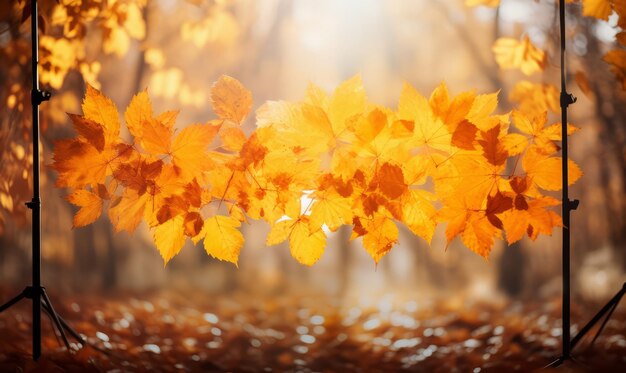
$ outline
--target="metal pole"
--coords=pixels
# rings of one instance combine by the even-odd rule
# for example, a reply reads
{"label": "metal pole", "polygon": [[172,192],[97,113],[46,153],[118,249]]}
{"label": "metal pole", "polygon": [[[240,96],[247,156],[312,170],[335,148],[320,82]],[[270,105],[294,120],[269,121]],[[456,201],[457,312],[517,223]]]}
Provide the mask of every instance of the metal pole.
{"label": "metal pole", "polygon": [[560,72],[561,86],[560,99],[562,131],[561,129],[562,141],[562,217],[563,222],[562,235],[562,347],[562,359],[569,359],[571,351],[570,336],[570,244],[570,214],[571,210],[576,208],[577,202],[569,201],[568,180],[568,160],[567,109],[569,105],[575,102],[575,98],[571,95],[567,93],[566,82],[566,76],[565,53],[566,46],[565,37],[565,0],[559,0],[560,40]]}
{"label": "metal pole", "polygon": [[41,102],[41,92],[39,91],[38,64],[38,17],[37,0],[31,0],[31,32],[32,72],[32,89],[31,93],[32,115],[33,171],[33,197],[31,201],[27,206],[32,210],[32,264],[32,306],[33,322],[32,339],[33,359],[38,360],[41,355],[41,230],[40,199],[40,174],[39,141],[40,135],[39,130],[39,105]]}

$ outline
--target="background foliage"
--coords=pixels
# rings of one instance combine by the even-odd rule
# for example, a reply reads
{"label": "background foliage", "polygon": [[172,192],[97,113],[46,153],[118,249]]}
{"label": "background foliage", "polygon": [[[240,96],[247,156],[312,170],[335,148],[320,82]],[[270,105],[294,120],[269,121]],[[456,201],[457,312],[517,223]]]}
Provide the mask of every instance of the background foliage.
{"label": "background foliage", "polygon": [[[451,92],[499,92],[499,116],[514,108],[532,118],[548,110],[547,126],[558,121],[558,55],[554,1],[437,2],[353,3],[310,5],[300,1],[271,1],[260,4],[243,1],[115,1],[104,2],[42,1],[42,81],[56,92],[53,100],[43,107],[43,155],[46,166],[52,164],[53,141],[74,136],[67,113],[79,113],[86,83],[106,93],[119,108],[131,103],[134,95],[147,87],[155,113],[174,107],[182,110],[171,130],[174,138],[187,128],[183,124],[208,122],[212,83],[224,74],[236,77],[254,94],[253,112],[270,115],[283,106],[300,110],[311,102],[301,99],[311,81],[330,92],[359,71],[368,93],[366,101],[375,103],[391,125],[400,114],[396,101],[405,81],[422,92],[436,92],[444,79]],[[340,228],[327,238],[330,248],[310,275],[285,260],[286,249],[261,250],[270,226],[257,223],[241,225],[247,239],[236,278],[230,268],[198,259],[196,250],[184,250],[166,271],[151,270],[163,265],[158,256],[143,247],[152,245],[155,233],[141,224],[133,236],[115,235],[104,218],[68,236],[73,211],[52,186],[64,180],[47,172],[44,252],[49,279],[73,287],[93,285],[139,288],[168,283],[175,287],[187,281],[217,289],[263,282],[270,290],[286,282],[336,291],[375,287],[380,289],[408,281],[424,291],[463,288],[476,294],[496,285],[514,294],[530,292],[540,286],[545,295],[555,292],[549,280],[558,274],[559,239],[539,239],[538,244],[496,244],[490,265],[459,249],[460,240],[447,245],[446,231],[425,223],[425,231],[416,232],[416,223],[396,229],[400,245],[394,254],[381,261],[375,276],[369,276],[368,258],[348,248],[349,229]],[[572,137],[572,156],[587,173],[572,192],[584,202],[574,217],[574,259],[583,294],[599,297],[600,293],[584,289],[612,288],[623,272],[625,158],[624,154],[623,65],[622,1],[581,1],[568,5],[568,58],[570,87],[581,100],[572,108],[572,120],[583,132]],[[29,35],[23,1],[2,3],[1,100],[8,114],[2,116],[2,184],[0,188],[2,239],[2,277],[20,282],[27,274],[29,249],[26,211],[21,202],[30,199],[28,106]],[[395,203],[380,209],[380,223],[391,231],[387,244],[395,240],[395,231],[388,222],[402,199],[417,194],[405,177],[409,166],[395,160],[384,171],[397,174],[393,165],[402,166],[404,190],[400,200],[391,197],[397,191],[378,189],[366,195],[371,201],[381,196]],[[241,159],[240,140],[253,138],[255,117],[248,115],[222,127],[234,140],[225,159]],[[312,142],[305,155],[354,151],[359,143],[352,138],[315,149]],[[317,185],[291,184],[296,190],[335,194],[337,188],[320,189],[323,179],[309,178]],[[512,130],[516,134],[536,139],[543,123],[541,115],[524,131]],[[486,195],[475,209],[477,222],[488,215]],[[131,144],[136,134],[121,127],[119,140]],[[413,225],[413,232],[428,239],[432,235],[431,250],[408,232]],[[505,162],[500,173],[508,175],[524,169]],[[336,179],[337,170],[321,162],[318,170]],[[438,156],[447,151],[420,144],[420,148]],[[383,241],[370,245],[371,256],[379,256]],[[426,189],[442,196],[447,192],[436,189],[436,182],[427,182]],[[480,154],[483,135],[477,132],[473,147]],[[546,133],[538,138],[547,146],[557,140]],[[511,198],[513,207],[517,196],[506,189],[504,204]],[[270,104],[258,109],[265,101],[287,100],[291,103]],[[506,225],[507,213],[491,213]],[[55,276],[73,264],[70,276]],[[120,185],[118,192],[142,187]],[[313,280],[321,276],[330,280],[322,285]],[[378,173],[372,171],[367,180],[370,186]],[[260,209],[254,214],[252,204],[246,212],[260,218]],[[331,110],[320,104],[317,108],[330,116]],[[212,273],[210,284],[202,280],[206,272]],[[429,105],[436,118],[439,104]],[[456,127],[448,123],[446,127],[452,136]],[[462,206],[446,206],[444,213]],[[485,243],[473,249],[484,252]],[[197,275],[178,276],[180,271]],[[491,227],[488,236],[498,236]],[[190,233],[200,225],[191,224]]]}

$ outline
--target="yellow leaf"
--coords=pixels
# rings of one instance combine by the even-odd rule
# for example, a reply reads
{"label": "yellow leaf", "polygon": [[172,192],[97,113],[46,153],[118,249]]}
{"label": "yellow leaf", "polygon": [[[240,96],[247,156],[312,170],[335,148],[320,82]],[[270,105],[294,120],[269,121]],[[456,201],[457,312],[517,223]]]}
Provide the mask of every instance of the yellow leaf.
{"label": "yellow leaf", "polygon": [[152,120],[153,112],[151,103],[146,89],[133,97],[124,114],[127,127],[132,136],[136,138],[141,138],[143,134],[143,130],[144,122]]}
{"label": "yellow leaf", "polygon": [[362,112],[365,106],[365,102],[366,98],[360,75],[357,75],[339,85],[330,100],[328,111],[329,118],[332,125],[333,131],[336,136],[342,133],[346,127],[346,121],[351,117]]}
{"label": "yellow leaf", "polygon": [[242,223],[234,218],[227,216],[217,215],[205,220],[203,230],[205,231],[204,238],[204,248],[208,254],[220,260],[231,262],[237,265],[239,254],[244,241],[243,234],[237,229]]}
{"label": "yellow leaf", "polygon": [[501,38],[497,39],[492,48],[496,61],[501,68],[506,69],[520,69],[526,75],[530,75],[536,72],[541,71],[545,68],[546,60],[545,53],[532,44],[528,36],[525,36],[521,41],[511,38]]}
{"label": "yellow leaf", "polygon": [[352,206],[350,200],[342,197],[340,195],[327,191],[322,192],[317,192],[314,197],[314,202],[311,208],[310,223],[312,231],[318,231],[324,224],[332,231],[334,231],[342,225],[351,223],[352,219]]}
{"label": "yellow leaf", "polygon": [[436,211],[430,200],[435,196],[425,191],[421,190],[410,190],[403,198],[401,202],[403,217],[403,221],[411,231],[428,242],[430,243],[436,227],[436,223],[435,219]]}
{"label": "yellow leaf", "polygon": [[[555,191],[562,189],[562,157],[547,157],[535,151],[528,151],[524,157],[522,163],[523,167],[527,174],[537,186],[545,190]],[[582,172],[576,163],[570,159],[568,162],[569,166],[568,179],[568,185],[571,185],[575,182],[582,176]]]}
{"label": "yellow leaf", "polygon": [[164,261],[164,265],[168,263],[170,259],[177,255],[185,244],[186,239],[184,231],[184,218],[181,214],[157,226],[154,231],[154,242]]}
{"label": "yellow leaf", "polygon": [[586,16],[592,17],[606,21],[612,12],[612,1],[608,0],[582,0],[583,6],[583,15]]}
{"label": "yellow leaf", "polygon": [[558,112],[560,110],[559,95],[559,91],[554,85],[550,84],[533,83],[523,80],[515,84],[509,96],[509,100],[519,104],[519,109],[527,114],[532,116],[541,114],[546,111]]}
{"label": "yellow leaf", "polygon": [[271,246],[279,244],[288,239],[294,224],[294,220],[283,220],[273,224],[269,233],[266,239],[266,245]]}
{"label": "yellow leaf", "polygon": [[479,130],[486,131],[492,128],[499,123],[499,120],[491,116],[498,104],[498,93],[493,93],[491,94],[483,94],[476,96],[466,117],[468,121],[475,125]]}
{"label": "yellow leaf", "polygon": [[194,124],[183,129],[175,138],[171,146],[171,153],[174,165],[181,170],[184,181],[191,181],[194,177],[199,178],[203,172],[207,171],[211,166],[212,162],[207,152],[207,148],[213,140],[220,127],[208,124]]}
{"label": "yellow leaf", "polygon": [[319,260],[323,253],[326,245],[326,235],[321,229],[311,230],[308,218],[305,216],[301,216],[295,224],[292,225],[290,234],[289,235],[289,243],[291,255],[299,262],[305,265],[310,266]]}
{"label": "yellow leaf", "polygon": [[388,252],[389,252],[398,240],[398,228],[392,220],[384,216],[376,215],[373,219],[364,221],[364,227],[367,232],[363,237],[363,246],[376,263]]}
{"label": "yellow leaf", "polygon": [[496,7],[500,4],[500,0],[465,0],[465,5],[469,7],[484,6],[492,7]]}
{"label": "yellow leaf", "polygon": [[405,82],[402,89],[398,106],[398,117],[403,120],[414,121],[418,114],[425,111],[430,111],[429,104],[425,97],[420,94],[416,89],[409,84]]}

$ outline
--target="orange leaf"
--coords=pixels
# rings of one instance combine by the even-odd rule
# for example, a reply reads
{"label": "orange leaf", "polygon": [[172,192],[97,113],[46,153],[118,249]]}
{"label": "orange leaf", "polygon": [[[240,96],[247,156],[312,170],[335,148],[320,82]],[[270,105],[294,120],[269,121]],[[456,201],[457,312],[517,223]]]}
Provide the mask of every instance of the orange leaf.
{"label": "orange leaf", "polygon": [[86,190],[78,190],[68,196],[67,200],[71,203],[81,208],[74,217],[73,223],[73,227],[82,227],[92,223],[100,217],[102,210],[102,200],[98,195]]}
{"label": "orange leaf", "polygon": [[215,84],[211,87],[211,98],[214,112],[222,119],[228,119],[240,124],[248,114],[252,106],[252,93],[244,87],[239,81],[229,76],[222,75]]}

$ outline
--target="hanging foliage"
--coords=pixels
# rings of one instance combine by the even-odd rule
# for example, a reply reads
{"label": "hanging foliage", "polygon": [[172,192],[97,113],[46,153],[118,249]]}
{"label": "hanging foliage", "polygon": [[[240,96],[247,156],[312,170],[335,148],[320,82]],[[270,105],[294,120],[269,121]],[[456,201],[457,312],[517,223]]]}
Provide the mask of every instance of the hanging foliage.
{"label": "hanging foliage", "polygon": [[[352,239],[361,237],[364,248],[377,263],[398,241],[397,222],[405,225],[415,234],[430,242],[438,223],[445,223],[448,244],[458,235],[466,246],[486,259],[496,240],[504,236],[510,244],[526,235],[533,239],[561,225],[561,218],[550,209],[560,202],[542,192],[561,189],[561,158],[553,156],[559,149],[561,123],[546,125],[546,114],[515,111],[503,115],[495,114],[497,94],[477,94],[471,91],[452,97],[443,83],[427,99],[410,86],[405,84],[395,110],[368,101],[359,75],[343,83],[330,95],[311,84],[300,102],[270,101],[256,110],[256,130],[248,136],[240,127],[252,108],[252,94],[237,80],[223,75],[211,89],[212,107],[218,118],[175,131],[176,110],[155,115],[146,90],[134,96],[123,116],[131,138],[129,142],[121,139],[119,113],[111,100],[89,85],[83,103],[83,115],[70,115],[78,136],[55,143],[53,168],[58,172],[57,186],[73,190],[67,200],[80,208],[73,221],[76,228],[95,222],[107,205],[109,218],[117,231],[133,232],[143,219],[152,230],[155,243],[165,263],[178,254],[189,237],[195,244],[202,240],[207,254],[236,264],[244,239],[238,227],[249,218],[266,221],[271,227],[266,244],[274,245],[287,240],[294,259],[311,266],[323,255],[327,234],[343,225],[353,225]],[[570,160],[570,184],[582,176],[579,167]],[[434,183],[434,193],[424,186],[429,182]],[[569,134],[577,129],[570,125]]]}

